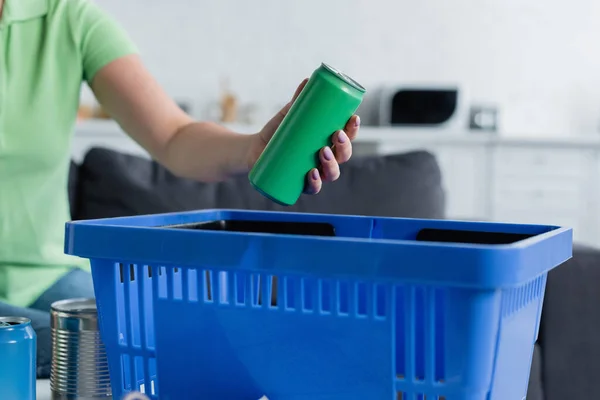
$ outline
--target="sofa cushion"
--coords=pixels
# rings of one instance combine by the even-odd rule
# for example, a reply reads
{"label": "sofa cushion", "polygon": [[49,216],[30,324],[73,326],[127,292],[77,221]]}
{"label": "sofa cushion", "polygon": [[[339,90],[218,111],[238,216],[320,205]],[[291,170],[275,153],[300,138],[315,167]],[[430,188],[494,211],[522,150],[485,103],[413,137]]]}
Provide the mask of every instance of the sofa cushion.
{"label": "sofa cushion", "polygon": [[341,178],[336,182],[325,185],[322,192],[315,196],[303,196],[293,207],[284,207],[277,205],[256,192],[249,183],[246,175],[218,183],[201,183],[176,177],[155,162],[139,157],[101,148],[94,148],[87,154],[79,170],[79,194],[78,211],[74,219],[85,219],[214,208],[227,208],[257,210],[283,210],[303,212],[426,218],[444,218],[444,194],[439,167],[433,155],[422,151],[378,157],[358,157],[343,165]]}
{"label": "sofa cushion", "polygon": [[68,185],[68,194],[70,209],[70,214],[72,218],[78,214],[79,196],[78,190],[79,176],[79,165],[73,161],[71,161],[69,166]]}
{"label": "sofa cushion", "polygon": [[598,398],[600,391],[600,326],[600,251],[575,245],[572,259],[552,271],[548,275],[539,339],[543,354],[543,371],[545,400],[579,399]]}

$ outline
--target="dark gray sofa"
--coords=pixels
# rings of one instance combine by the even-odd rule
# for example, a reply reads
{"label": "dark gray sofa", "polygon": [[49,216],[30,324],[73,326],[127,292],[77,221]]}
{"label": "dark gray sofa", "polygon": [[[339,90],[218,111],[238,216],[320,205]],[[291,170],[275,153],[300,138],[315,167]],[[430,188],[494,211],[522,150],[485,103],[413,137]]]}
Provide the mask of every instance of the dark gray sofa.
{"label": "dark gray sofa", "polygon": [[[535,348],[528,395],[529,400],[591,399],[600,397],[600,322],[600,252],[595,249],[576,247],[573,258],[549,274],[538,343]],[[254,192],[245,177],[218,184],[204,184],[178,179],[156,164],[144,159],[102,149],[92,149],[81,165],[72,164],[69,188],[73,219],[85,219],[210,208],[232,208],[262,210],[279,210],[283,209]],[[343,166],[342,177],[338,182],[326,186],[320,195],[303,197],[290,211],[425,218],[444,218],[444,195],[441,175],[435,158],[425,151],[382,157],[358,158]]]}

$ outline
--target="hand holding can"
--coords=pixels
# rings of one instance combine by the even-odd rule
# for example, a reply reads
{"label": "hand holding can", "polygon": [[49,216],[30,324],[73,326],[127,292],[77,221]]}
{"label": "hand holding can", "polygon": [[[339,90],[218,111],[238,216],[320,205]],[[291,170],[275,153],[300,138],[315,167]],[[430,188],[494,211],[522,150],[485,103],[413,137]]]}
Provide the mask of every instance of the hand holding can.
{"label": "hand holding can", "polygon": [[[331,150],[331,137],[336,132],[340,132],[334,140],[334,146],[349,148],[348,138],[343,130],[350,124],[350,128],[358,130],[358,117],[351,118],[363,99],[365,89],[353,79],[328,65],[322,64],[312,75],[290,107],[249,174],[249,180],[258,191],[270,199],[280,204],[289,206],[295,204],[306,187],[307,179],[314,192],[315,185],[311,185],[311,173],[318,173],[321,166],[321,173],[327,178],[328,171],[335,171],[338,161],[345,162],[349,155]],[[313,181],[320,182],[318,175]]]}

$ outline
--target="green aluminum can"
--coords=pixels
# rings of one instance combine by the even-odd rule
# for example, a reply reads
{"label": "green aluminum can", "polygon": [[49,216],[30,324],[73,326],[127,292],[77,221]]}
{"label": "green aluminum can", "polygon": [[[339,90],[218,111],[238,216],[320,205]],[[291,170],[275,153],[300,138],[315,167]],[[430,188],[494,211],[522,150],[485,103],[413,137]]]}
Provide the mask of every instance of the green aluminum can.
{"label": "green aluminum can", "polygon": [[353,79],[332,67],[323,63],[312,75],[249,174],[249,179],[254,188],[268,198],[277,203],[288,206],[295,204],[302,193],[305,186],[307,172],[319,165],[318,154],[321,148],[331,144],[331,137],[337,131],[343,129],[362,101],[366,90]]}

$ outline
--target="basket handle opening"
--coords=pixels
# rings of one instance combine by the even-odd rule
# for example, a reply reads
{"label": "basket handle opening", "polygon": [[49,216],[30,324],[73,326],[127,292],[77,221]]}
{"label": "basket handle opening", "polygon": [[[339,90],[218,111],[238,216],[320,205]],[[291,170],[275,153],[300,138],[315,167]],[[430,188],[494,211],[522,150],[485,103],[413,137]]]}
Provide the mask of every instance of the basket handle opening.
{"label": "basket handle opening", "polygon": [[419,231],[416,237],[416,241],[440,242],[453,243],[475,244],[492,245],[499,245],[510,244],[536,236],[533,234],[523,234],[499,232],[472,231],[462,230],[457,230],[435,229],[427,228]]}
{"label": "basket handle opening", "polygon": [[162,228],[168,228],[198,230],[221,231],[253,233],[284,234],[293,235],[324,236],[336,236],[334,225],[328,223],[306,222],[265,221],[243,220],[217,220],[212,221],[184,224],[163,226]]}

